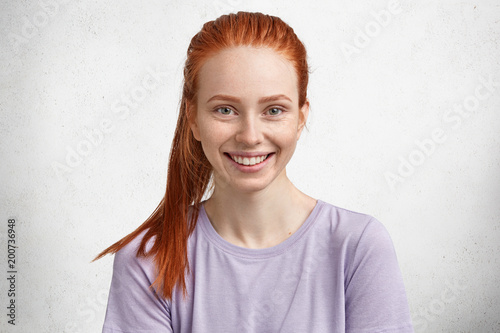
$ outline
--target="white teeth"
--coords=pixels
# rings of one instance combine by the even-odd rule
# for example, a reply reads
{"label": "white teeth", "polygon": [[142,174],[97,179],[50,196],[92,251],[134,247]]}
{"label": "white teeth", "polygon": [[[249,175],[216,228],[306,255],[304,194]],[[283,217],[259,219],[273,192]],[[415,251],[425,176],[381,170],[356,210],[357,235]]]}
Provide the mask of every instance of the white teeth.
{"label": "white teeth", "polygon": [[252,166],[260,163],[266,159],[267,155],[263,155],[265,156],[246,158],[248,157],[235,156],[231,156],[232,159],[239,164],[242,164],[248,166]]}

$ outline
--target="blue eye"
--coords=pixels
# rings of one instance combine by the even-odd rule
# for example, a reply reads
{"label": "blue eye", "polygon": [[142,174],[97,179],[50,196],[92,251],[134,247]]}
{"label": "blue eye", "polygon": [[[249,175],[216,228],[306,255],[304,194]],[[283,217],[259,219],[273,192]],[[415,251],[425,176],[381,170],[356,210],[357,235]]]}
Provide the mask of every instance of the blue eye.
{"label": "blue eye", "polygon": [[281,109],[277,108],[272,108],[270,109],[269,110],[269,114],[272,115],[278,115],[282,113],[283,111]]}
{"label": "blue eye", "polygon": [[223,115],[229,115],[233,112],[230,108],[226,107],[220,107],[216,109],[216,111]]}

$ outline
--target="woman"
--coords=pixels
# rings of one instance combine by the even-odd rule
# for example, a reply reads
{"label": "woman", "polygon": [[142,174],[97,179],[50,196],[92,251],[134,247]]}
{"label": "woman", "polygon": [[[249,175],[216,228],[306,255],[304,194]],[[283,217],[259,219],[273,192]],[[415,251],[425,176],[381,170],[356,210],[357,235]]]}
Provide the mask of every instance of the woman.
{"label": "woman", "polygon": [[[154,213],[135,231],[101,253],[96,259],[108,253],[116,253],[111,287],[103,332],[413,332],[403,283],[391,239],[381,223],[369,216],[349,211],[312,198],[298,190],[286,176],[286,166],[292,156],[309,112],[307,96],[308,68],[305,49],[291,28],[278,18],[257,13],[238,12],[206,23],[190,44],[185,65],[183,95],[169,163],[166,194]],[[210,198],[202,201],[211,179]]]}

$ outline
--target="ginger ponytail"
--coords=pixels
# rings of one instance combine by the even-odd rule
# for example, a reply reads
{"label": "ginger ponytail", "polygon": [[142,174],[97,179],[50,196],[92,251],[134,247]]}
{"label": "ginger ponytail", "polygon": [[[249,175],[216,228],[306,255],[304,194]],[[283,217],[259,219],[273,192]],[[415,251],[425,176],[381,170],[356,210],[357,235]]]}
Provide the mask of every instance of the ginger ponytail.
{"label": "ginger ponytail", "polygon": [[[165,299],[171,299],[174,287],[179,284],[186,296],[185,273],[189,274],[189,265],[187,255],[187,241],[196,226],[201,201],[210,181],[211,167],[203,152],[200,144],[195,140],[187,123],[186,103],[182,103],[170,153],[166,192],[164,197],[154,211],[146,221],[134,231],[100,253],[94,260],[99,259],[107,254],[115,253],[147,229],[137,251],[137,256],[153,256],[158,275],[153,285]],[[146,246],[151,237],[155,237],[153,245],[146,254]],[[193,206],[191,217],[188,222],[188,212],[191,205]]]}

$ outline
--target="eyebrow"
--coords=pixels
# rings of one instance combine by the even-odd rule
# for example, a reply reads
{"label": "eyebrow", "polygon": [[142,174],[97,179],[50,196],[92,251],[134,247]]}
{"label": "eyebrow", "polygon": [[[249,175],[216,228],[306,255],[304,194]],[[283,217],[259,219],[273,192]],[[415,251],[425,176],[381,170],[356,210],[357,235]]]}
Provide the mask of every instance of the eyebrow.
{"label": "eyebrow", "polygon": [[[287,100],[291,102],[293,101],[287,96],[283,94],[278,94],[276,95],[268,96],[260,98],[258,102],[259,104],[261,103],[265,103],[283,99]],[[213,96],[208,100],[207,99],[207,103],[214,100],[226,100],[231,102],[240,103],[242,100],[238,98],[230,95],[218,94]]]}

